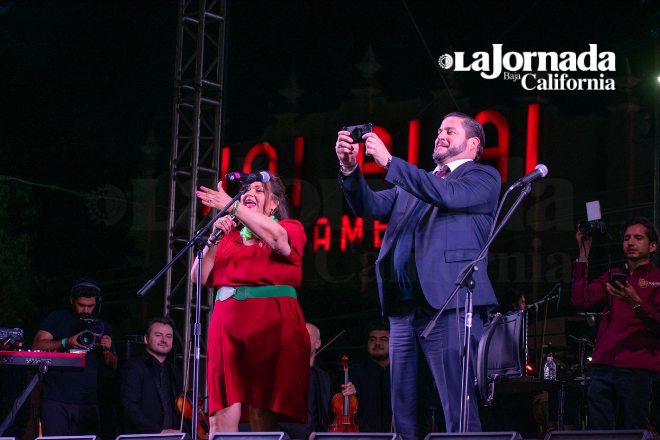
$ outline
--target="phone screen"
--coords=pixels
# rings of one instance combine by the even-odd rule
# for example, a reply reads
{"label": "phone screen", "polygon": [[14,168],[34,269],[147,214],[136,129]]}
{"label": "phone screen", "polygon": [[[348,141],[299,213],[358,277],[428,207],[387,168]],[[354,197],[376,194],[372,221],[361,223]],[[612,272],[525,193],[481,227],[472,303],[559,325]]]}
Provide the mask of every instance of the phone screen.
{"label": "phone screen", "polygon": [[615,283],[618,281],[624,286],[626,285],[627,279],[627,275],[620,273],[616,273],[612,275],[612,286],[616,287],[620,287]]}

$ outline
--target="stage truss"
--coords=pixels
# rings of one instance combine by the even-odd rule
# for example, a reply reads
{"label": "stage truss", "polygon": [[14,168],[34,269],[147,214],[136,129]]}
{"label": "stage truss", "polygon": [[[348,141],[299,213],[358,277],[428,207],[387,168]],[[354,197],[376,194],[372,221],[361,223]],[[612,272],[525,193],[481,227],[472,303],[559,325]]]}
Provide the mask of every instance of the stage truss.
{"label": "stage truss", "polygon": [[[180,0],[179,5],[173,112],[172,150],[170,176],[170,201],[169,208],[167,261],[171,260],[193,236],[204,218],[195,194],[200,185],[214,187],[220,179],[221,157],[220,153],[226,16],[226,0]],[[191,248],[186,255],[165,274],[165,315],[173,318],[182,338],[184,366],[186,372],[192,361],[190,341],[194,331],[195,289],[189,277],[195,250]],[[212,289],[205,289],[202,303],[202,352],[201,357],[205,358],[208,325],[212,310]],[[205,375],[201,375],[200,391],[204,389]],[[216,214],[213,210],[208,217]]]}

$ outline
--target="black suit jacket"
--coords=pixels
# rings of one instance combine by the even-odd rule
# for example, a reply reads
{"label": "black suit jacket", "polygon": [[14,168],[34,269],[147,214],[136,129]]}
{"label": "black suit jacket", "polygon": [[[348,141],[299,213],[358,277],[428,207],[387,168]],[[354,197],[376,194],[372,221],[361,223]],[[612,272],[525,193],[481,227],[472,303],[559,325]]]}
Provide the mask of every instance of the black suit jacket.
{"label": "black suit jacket", "polygon": [[[376,192],[371,190],[359,167],[347,177],[339,173],[339,181],[349,205],[355,215],[361,218],[388,222],[376,264],[376,272],[382,310],[385,315],[394,307],[397,293],[394,289],[395,284],[384,280],[382,262],[387,256],[418,200],[427,205],[415,229],[414,244],[414,258],[421,288],[428,303],[435,309],[440,309],[455,287],[455,281],[461,270],[471,261],[476,258],[486,241],[495,216],[501,185],[500,174],[492,167],[470,162],[460,165],[444,179],[437,178],[433,173],[422,170],[404,160],[394,157],[384,180],[394,184],[394,188]],[[478,265],[479,270],[475,273],[476,287],[473,300],[474,306],[494,306],[498,304],[487,274],[487,258]],[[460,305],[465,301],[465,288],[460,294]]]}
{"label": "black suit jacket", "polygon": [[[157,366],[152,361],[153,357],[146,352],[140,356],[127,360],[122,369],[120,381],[120,396],[123,413],[124,433],[129,434],[152,433],[159,433],[163,430],[164,414],[163,402],[157,382],[158,378],[156,370]],[[165,361],[171,380],[171,393],[173,401],[183,392],[181,371],[173,363]],[[172,407],[172,411],[176,414],[176,410]],[[184,422],[184,430],[188,427]]]}

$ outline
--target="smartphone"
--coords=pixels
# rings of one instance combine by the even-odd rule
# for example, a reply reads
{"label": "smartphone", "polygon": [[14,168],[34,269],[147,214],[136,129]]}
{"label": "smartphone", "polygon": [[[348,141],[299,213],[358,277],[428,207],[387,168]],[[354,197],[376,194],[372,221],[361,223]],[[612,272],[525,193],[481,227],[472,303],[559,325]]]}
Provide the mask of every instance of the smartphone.
{"label": "smartphone", "polygon": [[353,126],[344,126],[341,130],[347,131],[351,133],[350,136],[352,140],[353,138],[354,143],[361,143],[365,141],[362,138],[362,136],[367,133],[371,133],[373,128],[373,123],[368,123],[366,124],[359,125]]}
{"label": "smartphone", "polygon": [[616,281],[618,281],[625,287],[627,280],[627,275],[622,273],[614,273],[613,275],[612,273],[611,283],[610,283],[613,287],[618,288],[619,288],[618,284],[616,284]]}

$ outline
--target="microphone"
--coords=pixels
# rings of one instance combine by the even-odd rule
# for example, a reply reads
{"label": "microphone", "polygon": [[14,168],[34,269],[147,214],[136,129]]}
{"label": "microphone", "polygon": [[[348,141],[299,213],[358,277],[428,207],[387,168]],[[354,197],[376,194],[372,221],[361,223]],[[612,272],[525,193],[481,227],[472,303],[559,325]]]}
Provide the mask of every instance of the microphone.
{"label": "microphone", "polygon": [[217,229],[209,238],[208,243],[212,244],[210,245],[215,245],[216,242],[220,236],[224,231],[221,229]]}
{"label": "microphone", "polygon": [[557,307],[557,312],[559,309],[561,297],[561,285],[562,284],[558,283],[558,290]]}
{"label": "microphone", "polygon": [[244,173],[232,172],[225,175],[225,178],[230,181],[236,181],[246,183],[260,182],[265,183],[270,180],[270,175],[267,171],[262,171],[258,173]]}
{"label": "microphone", "polygon": [[[217,229],[209,238],[209,241],[208,239],[207,244],[210,243],[211,245],[215,245],[218,238],[225,232],[221,229]],[[235,216],[232,216],[231,218],[232,222],[235,218]]]}
{"label": "microphone", "polygon": [[542,164],[538,164],[535,168],[535,170],[529,173],[520,179],[511,187],[512,189],[516,187],[526,185],[531,182],[539,178],[545,177],[548,172],[548,168]]}

